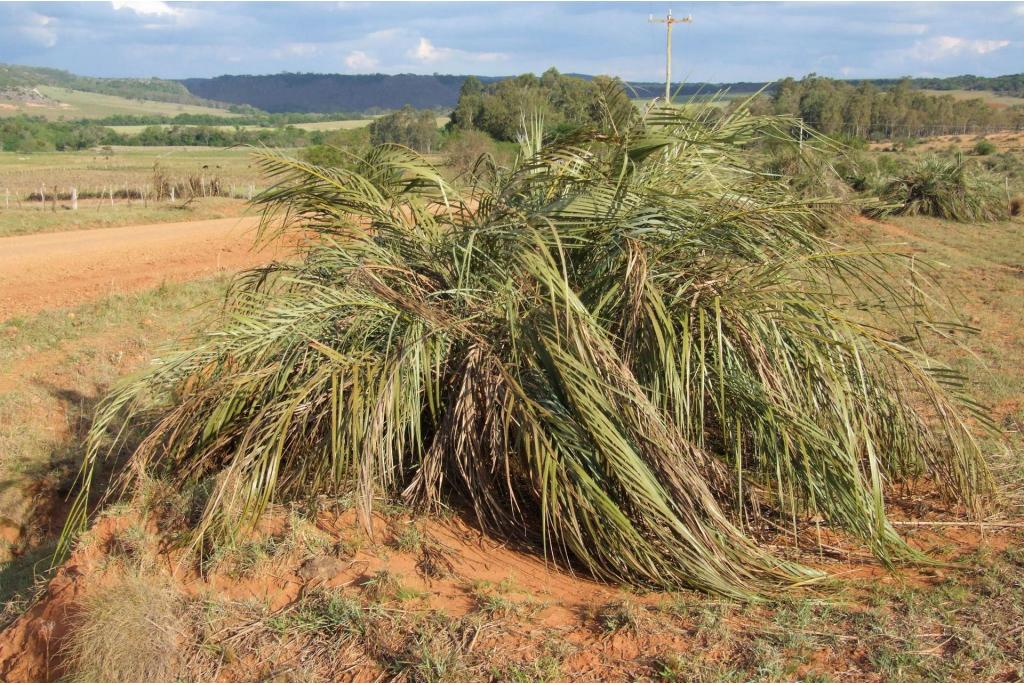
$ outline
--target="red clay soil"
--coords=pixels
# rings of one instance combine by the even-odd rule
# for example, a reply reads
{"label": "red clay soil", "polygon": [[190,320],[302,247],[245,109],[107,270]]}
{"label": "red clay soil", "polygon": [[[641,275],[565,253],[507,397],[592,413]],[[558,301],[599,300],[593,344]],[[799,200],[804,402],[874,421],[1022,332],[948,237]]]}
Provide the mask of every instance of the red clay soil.
{"label": "red clay soil", "polygon": [[[374,548],[358,551],[343,565],[313,580],[303,576],[302,558],[290,555],[246,578],[218,572],[202,578],[193,569],[175,562],[174,554],[160,553],[158,563],[186,595],[197,597],[215,596],[226,602],[254,601],[276,612],[295,601],[312,587],[348,588],[384,569],[402,579],[405,586],[428,595],[427,605],[459,617],[475,609],[471,586],[480,583],[498,584],[512,577],[516,579],[515,593],[544,602],[544,610],[532,618],[539,626],[563,626],[577,624],[580,611],[622,595],[618,589],[560,571],[536,556],[514,552],[496,541],[485,538],[458,522],[447,524],[427,524],[425,532],[444,550],[444,557],[453,564],[442,580],[427,578],[417,571],[417,556],[390,550],[383,556]],[[93,544],[81,546],[48,584],[44,598],[0,633],[0,682],[51,681],[64,677],[62,649],[67,632],[74,627],[78,603],[84,594],[113,581],[125,572],[106,552],[116,538],[136,521],[132,515],[101,519],[91,532]],[[356,525],[353,511],[338,516],[322,515],[316,523],[321,532],[341,538]],[[270,517],[260,527],[264,534],[280,534],[288,525],[280,518]],[[228,672],[217,673],[217,680],[249,680],[253,674]],[[157,528],[151,523],[146,527],[154,534]],[[381,674],[365,672],[370,680]],[[387,523],[375,515],[376,525]]]}
{"label": "red clay soil", "polygon": [[[658,606],[670,596],[656,593],[637,595],[556,569],[536,555],[515,551],[454,520],[446,523],[419,521],[420,531],[440,549],[448,567],[444,574],[423,575],[420,556],[381,544],[368,544],[342,559],[328,556],[311,559],[296,547],[243,576],[215,568],[204,577],[172,551],[148,553],[147,574],[168,579],[188,598],[214,600],[224,606],[257,605],[278,616],[310,593],[327,588],[352,593],[377,573],[387,570],[421,598],[397,610],[413,616],[411,609],[440,611],[450,617],[462,617],[480,609],[475,587],[500,588],[503,598],[528,601],[535,609],[526,616],[495,622],[476,647],[501,659],[534,659],[549,636],[556,635],[570,648],[561,666],[561,679],[576,681],[616,681],[652,678],[650,662],[659,655],[718,649],[720,645],[699,643],[692,630],[680,630]],[[132,514],[99,519],[90,534],[90,543],[82,545],[49,583],[44,598],[0,633],[0,681],[54,681],[65,677],[65,637],[74,629],[81,600],[96,590],[118,582],[128,571],[114,551],[128,529],[140,523]],[[245,619],[221,630],[239,634],[223,641],[241,648],[232,662],[185,674],[186,679],[245,681],[269,679],[266,664],[296,662],[302,656],[293,642],[271,638],[256,655],[243,656],[242,642],[253,640],[261,622]],[[836,577],[868,583],[868,596],[888,587],[912,587],[927,591],[941,585],[949,569],[905,568],[895,573],[872,561],[844,563],[833,560],[817,564]],[[961,551],[982,545],[998,552],[1021,541],[1007,530],[990,532],[986,540],[977,539],[978,529],[949,531],[921,530],[913,545],[924,550],[951,544]],[[825,673],[840,673],[847,663],[852,680],[876,680],[878,674],[859,670],[853,664],[857,641],[803,656],[804,672],[820,658]],[[595,611],[625,600],[635,606],[642,625],[638,630],[603,630],[594,624]],[[322,512],[314,521],[319,533],[335,540],[349,539],[356,525],[352,510],[341,513]],[[388,676],[369,660],[356,658],[347,670],[317,674],[347,681],[374,681]],[[749,605],[722,617],[736,636],[765,620],[764,609]],[[290,524],[282,515],[265,518],[258,535],[287,537]],[[375,516],[377,535],[387,544],[391,522]],[[312,561],[327,561],[326,572],[305,573]],[[689,595],[695,609],[715,604],[699,595]],[[149,536],[159,535],[159,524],[152,520],[143,525]],[[736,659],[728,651],[723,644],[721,660]],[[340,640],[334,647],[340,653],[346,649]],[[937,633],[936,645],[947,638]]]}
{"label": "red clay soil", "polygon": [[0,238],[0,320],[53,308],[68,307],[113,293],[143,290],[167,281],[180,282],[208,276],[223,270],[232,271],[265,263],[280,255],[281,246],[253,251],[253,230],[257,222],[256,217],[246,217],[95,229]]}

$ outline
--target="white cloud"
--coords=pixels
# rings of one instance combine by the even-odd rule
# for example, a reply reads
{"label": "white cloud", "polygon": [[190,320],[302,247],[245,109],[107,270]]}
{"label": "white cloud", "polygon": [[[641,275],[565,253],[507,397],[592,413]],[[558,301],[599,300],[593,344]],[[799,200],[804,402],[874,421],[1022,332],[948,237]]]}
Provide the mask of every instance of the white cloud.
{"label": "white cloud", "polygon": [[288,59],[298,57],[309,57],[320,53],[320,45],[313,43],[293,42],[283,44],[282,46],[271,50],[269,54],[276,59]]}
{"label": "white cloud", "polygon": [[929,31],[929,24],[917,23],[893,22],[888,24],[875,25],[875,30],[883,35],[923,35]]}
{"label": "white cloud", "polygon": [[474,52],[435,46],[428,38],[421,37],[416,47],[407,53],[409,57],[421,62],[432,63],[457,59],[462,61],[479,62],[489,62],[507,59],[508,55],[503,53],[489,52]]}
{"label": "white cloud", "polygon": [[295,56],[310,56],[316,54],[319,50],[317,45],[310,43],[289,43],[284,46],[285,51],[289,54]]}
{"label": "white cloud", "polygon": [[127,9],[139,15],[168,16],[177,16],[181,14],[180,10],[173,8],[167,3],[160,0],[112,0],[111,4],[114,10]]}
{"label": "white cloud", "polygon": [[1011,45],[1009,40],[996,40],[970,39],[952,36],[937,36],[926,40],[916,42],[911,48],[906,51],[907,56],[924,61],[933,61],[963,55],[986,55]]}
{"label": "white cloud", "polygon": [[28,39],[33,42],[47,48],[54,47],[58,41],[57,32],[51,25],[53,21],[51,17],[41,14],[33,12],[27,18],[26,25],[20,27],[19,32]]}
{"label": "white cloud", "polygon": [[344,60],[345,64],[350,70],[357,71],[363,71],[373,69],[378,63],[377,59],[360,50],[354,50],[347,55]]}
{"label": "white cloud", "polygon": [[1013,12],[1019,15],[1020,15],[1024,16],[1024,4],[1020,4],[1015,6]]}
{"label": "white cloud", "polygon": [[452,51],[446,48],[437,48],[426,38],[421,37],[416,48],[411,51],[410,56],[418,60],[426,62],[434,62],[449,56]]}
{"label": "white cloud", "polygon": [[367,34],[363,37],[364,41],[371,44],[374,43],[398,39],[404,32],[402,28],[387,28],[374,31]]}

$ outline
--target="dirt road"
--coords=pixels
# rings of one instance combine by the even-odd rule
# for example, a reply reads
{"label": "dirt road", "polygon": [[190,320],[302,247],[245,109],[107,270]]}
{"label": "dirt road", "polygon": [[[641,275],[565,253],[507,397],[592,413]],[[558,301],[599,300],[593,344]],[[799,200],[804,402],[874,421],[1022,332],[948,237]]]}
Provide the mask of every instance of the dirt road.
{"label": "dirt road", "polygon": [[251,249],[256,217],[247,217],[96,229],[0,238],[0,320],[53,308],[69,307],[111,293],[136,291],[156,286],[165,281],[183,281],[265,263],[284,254],[285,247],[266,248],[257,252]]}

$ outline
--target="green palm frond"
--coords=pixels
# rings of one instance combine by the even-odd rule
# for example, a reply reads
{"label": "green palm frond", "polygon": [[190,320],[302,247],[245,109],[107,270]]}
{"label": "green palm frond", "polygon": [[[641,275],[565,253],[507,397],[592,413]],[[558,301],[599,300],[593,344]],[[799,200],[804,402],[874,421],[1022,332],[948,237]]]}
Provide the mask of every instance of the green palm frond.
{"label": "green palm frond", "polygon": [[762,520],[793,521],[818,514],[857,537],[888,562],[914,556],[887,521],[883,493],[889,481],[928,474],[957,499],[976,509],[990,488],[987,470],[970,430],[973,406],[960,401],[963,380],[894,332],[905,324],[928,326],[918,291],[903,288],[896,265],[886,256],[829,243],[819,229],[833,219],[823,199],[803,200],[789,185],[753,166],[745,148],[768,135],[784,142],[793,122],[738,113],[720,118],[666,107],[638,113],[608,93],[605,108],[612,120],[605,131],[580,131],[546,146],[534,146],[510,169],[489,168],[460,191],[415,153],[395,146],[378,147],[352,169],[323,169],[265,150],[255,156],[275,184],[259,197],[265,238],[298,226],[307,237],[299,261],[253,271],[235,285],[222,318],[190,346],[123,382],[101,405],[89,441],[82,492],[67,530],[83,525],[90,473],[112,448],[118,421],[147,421],[148,437],[135,449],[128,475],[157,470],[183,480],[213,479],[213,495],[195,535],[219,534],[251,523],[270,502],[319,493],[354,493],[365,526],[376,497],[401,497],[426,509],[465,505],[489,531],[536,541],[550,555],[607,580],[751,596],[820,575],[775,556],[756,536]]}

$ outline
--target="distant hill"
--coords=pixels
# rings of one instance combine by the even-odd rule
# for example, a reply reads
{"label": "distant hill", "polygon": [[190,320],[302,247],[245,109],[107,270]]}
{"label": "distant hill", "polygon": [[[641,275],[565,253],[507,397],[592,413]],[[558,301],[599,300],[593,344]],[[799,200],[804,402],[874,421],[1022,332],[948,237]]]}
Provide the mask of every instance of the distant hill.
{"label": "distant hill", "polygon": [[[228,75],[211,78],[192,78],[179,81],[194,95],[222,102],[248,105],[270,112],[360,112],[396,109],[408,104],[418,108],[453,108],[466,75],[445,75],[385,74],[357,75],[302,73],[282,73],[273,75]],[[732,84],[683,84],[681,94],[688,95],[698,93],[713,94],[726,88],[733,94],[754,93],[766,84],[741,82]],[[636,82],[628,84],[637,98],[651,98],[663,93],[664,83]],[[476,77],[483,82],[492,82],[505,77]],[[570,74],[585,79],[593,78],[588,75]]]}
{"label": "distant hill", "polygon": [[[396,109],[408,104],[418,108],[445,109],[454,107],[466,75],[371,74],[363,75],[300,73],[283,73],[271,75],[234,75],[176,80],[152,78],[100,78],[81,76],[57,69],[0,64],[0,89],[50,87],[130,99],[234,110],[238,113],[259,114],[254,109],[275,113],[373,113]],[[959,76],[944,78],[913,78],[910,85],[917,88],[962,93],[978,92],[978,98],[992,92],[1006,96],[1024,97],[1024,73],[997,77]],[[732,95],[747,95],[764,88],[771,92],[775,85],[760,82],[690,83],[674,86],[673,90],[684,97],[699,93],[710,95],[726,90]],[[663,82],[628,82],[632,93],[638,98],[653,98],[665,92]],[[898,79],[870,79],[877,87],[886,88],[898,83]],[[505,77],[476,77],[486,84]],[[572,74],[588,80],[592,76]]]}
{"label": "distant hill", "polygon": [[[304,73],[282,73],[273,75],[228,75],[211,78],[184,79],[179,82],[194,95],[211,100],[250,106],[270,112],[367,112],[396,109],[408,104],[418,108],[451,108],[457,103],[459,91],[467,75],[444,75],[386,74],[358,75]],[[911,79],[911,85],[917,88],[939,90],[965,90],[992,91],[1015,95],[1015,84],[1020,84],[1020,94],[1024,94],[1024,74],[990,78],[962,76],[943,79],[929,78]],[[713,95],[725,90],[731,95],[749,95],[765,88],[770,93],[775,85],[765,82],[736,82],[732,83],[689,83],[673,85],[673,93],[685,98],[696,94]],[[627,83],[632,95],[643,100],[664,94],[664,82],[636,82]],[[882,88],[893,87],[900,79],[869,79],[873,84]],[[485,83],[500,80],[505,77],[476,77]],[[586,79],[594,77],[582,74],[567,74]]]}
{"label": "distant hill", "polygon": [[154,78],[101,78],[81,76],[66,71],[50,68],[0,64],[0,89],[11,89],[19,87],[30,88],[49,86],[84,92],[113,96],[130,99],[219,108],[224,109],[226,105],[197,97],[178,81]]}
{"label": "distant hill", "polygon": [[361,112],[396,109],[408,104],[420,109],[455,106],[462,83],[468,77],[461,75],[444,75],[386,74],[356,75],[299,73],[283,73],[272,75],[228,75],[211,78],[196,78],[184,79],[179,82],[194,95],[224,102],[249,105],[270,112]]}

